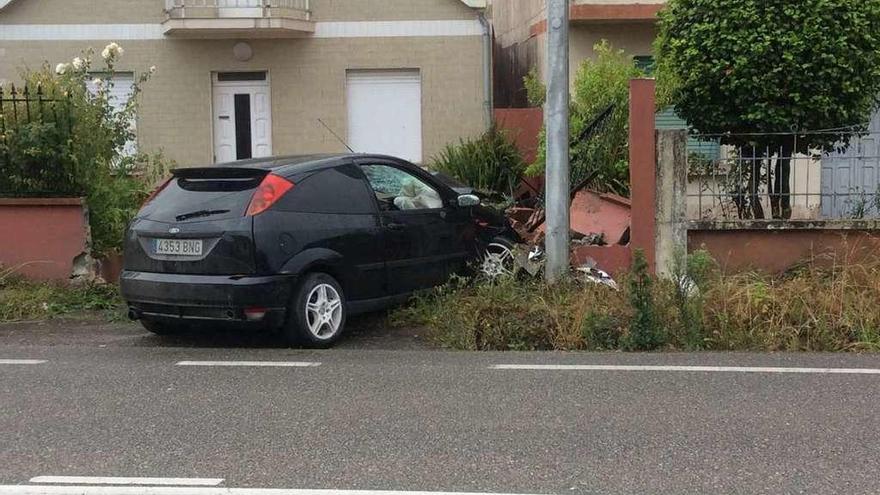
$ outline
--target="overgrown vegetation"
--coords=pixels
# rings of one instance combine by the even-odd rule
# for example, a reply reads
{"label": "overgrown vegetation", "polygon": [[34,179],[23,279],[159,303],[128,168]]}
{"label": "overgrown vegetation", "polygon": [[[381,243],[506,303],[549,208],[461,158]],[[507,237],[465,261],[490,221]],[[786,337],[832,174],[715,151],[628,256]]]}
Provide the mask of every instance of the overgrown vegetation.
{"label": "overgrown vegetation", "polygon": [[[124,228],[160,177],[166,174],[170,165],[160,155],[139,153],[130,145],[135,141],[134,126],[142,85],[149,80],[155,68],[141,73],[132,87],[130,99],[124,104],[114,100],[115,64],[125,51],[113,42],[101,52],[100,65],[93,64],[91,50],[69,63],[58,64],[53,70],[47,62],[39,70],[22,71],[23,85],[14,93],[12,87],[0,89],[0,98],[6,98],[0,115],[2,134],[0,138],[0,196],[85,196],[89,209],[93,251],[100,254],[121,249]],[[8,96],[15,96],[15,104]]]}
{"label": "overgrown vegetation", "polygon": [[111,284],[93,284],[77,286],[66,284],[28,281],[18,278],[4,277],[0,271],[0,322],[11,322],[43,319],[87,312],[101,312],[107,319],[122,318],[124,305],[119,295],[117,287]]}
{"label": "overgrown vegetation", "polygon": [[449,175],[457,179],[479,191],[497,193],[512,196],[522,177],[526,165],[512,139],[504,132],[494,125],[476,139],[461,140],[458,144],[448,145],[436,156],[432,159],[430,168]]}
{"label": "overgrown vegetation", "polygon": [[535,107],[542,107],[546,101],[546,87],[541,80],[537,67],[534,65],[523,79],[524,86],[527,94],[527,100],[530,106]]}
{"label": "overgrown vegetation", "polygon": [[[591,123],[610,106],[614,106],[613,112],[590,138],[574,143],[571,149],[571,168],[572,184],[578,183],[588,176],[595,174],[589,185],[596,190],[629,195],[628,139],[629,80],[645,75],[634,63],[631,56],[615,48],[605,39],[594,46],[595,57],[585,60],[579,68],[575,76],[572,97],[570,117],[570,129],[572,140],[576,140]],[[530,101],[543,103],[544,87],[533,72],[525,81]],[[543,173],[546,160],[546,139],[542,131],[537,159],[527,170],[527,175],[539,175]]]}
{"label": "overgrown vegetation", "polygon": [[690,255],[671,281],[649,278],[643,257],[637,256],[631,273],[625,276],[619,292],[600,286],[574,280],[550,287],[539,280],[508,279],[492,283],[461,279],[417,300],[392,315],[392,323],[426,325],[437,343],[450,348],[473,350],[742,350],[765,351],[880,351],[880,313],[875,306],[880,297],[880,265],[845,263],[823,266],[813,262],[778,277],[753,273],[730,275],[719,272],[705,251]]}

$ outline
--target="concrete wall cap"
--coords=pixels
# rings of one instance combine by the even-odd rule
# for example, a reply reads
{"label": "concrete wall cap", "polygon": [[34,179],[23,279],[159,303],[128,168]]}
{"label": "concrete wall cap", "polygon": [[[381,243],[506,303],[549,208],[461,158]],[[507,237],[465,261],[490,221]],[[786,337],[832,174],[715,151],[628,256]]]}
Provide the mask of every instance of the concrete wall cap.
{"label": "concrete wall cap", "polygon": [[84,198],[0,198],[0,206],[84,206]]}

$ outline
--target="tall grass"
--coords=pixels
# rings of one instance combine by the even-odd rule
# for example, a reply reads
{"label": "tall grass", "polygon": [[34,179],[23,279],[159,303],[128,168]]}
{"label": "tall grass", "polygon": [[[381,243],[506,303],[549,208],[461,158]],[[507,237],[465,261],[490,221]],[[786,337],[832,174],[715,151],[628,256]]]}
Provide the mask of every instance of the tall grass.
{"label": "tall grass", "polygon": [[0,323],[28,320],[38,320],[85,312],[103,312],[107,317],[114,319],[123,315],[124,304],[115,285],[103,284],[72,285],[59,283],[31,281],[8,275],[4,277],[0,268]]}
{"label": "tall grass", "polygon": [[880,263],[840,263],[824,267],[812,263],[778,277],[755,273],[725,274],[715,270],[701,277],[656,281],[646,287],[639,274],[626,275],[618,293],[602,286],[572,281],[551,288],[536,280],[506,280],[495,283],[460,281],[421,298],[392,316],[393,323],[426,326],[435,342],[450,348],[472,350],[516,350],[539,349],[568,350],[697,350],[810,351],[880,351]]}

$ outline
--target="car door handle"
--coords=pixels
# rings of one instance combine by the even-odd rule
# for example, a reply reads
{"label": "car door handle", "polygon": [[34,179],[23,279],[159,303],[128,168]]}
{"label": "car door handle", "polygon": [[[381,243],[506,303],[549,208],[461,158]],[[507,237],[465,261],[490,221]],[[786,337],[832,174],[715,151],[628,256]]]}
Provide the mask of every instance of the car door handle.
{"label": "car door handle", "polygon": [[405,224],[400,223],[390,222],[385,225],[389,230],[393,230],[397,231],[402,230],[405,228]]}

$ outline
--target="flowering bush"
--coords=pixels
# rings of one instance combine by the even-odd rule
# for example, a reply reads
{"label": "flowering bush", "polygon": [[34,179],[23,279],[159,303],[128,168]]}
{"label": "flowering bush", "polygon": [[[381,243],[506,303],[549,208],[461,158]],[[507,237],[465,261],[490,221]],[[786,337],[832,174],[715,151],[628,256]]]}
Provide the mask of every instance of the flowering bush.
{"label": "flowering bush", "polygon": [[169,165],[160,155],[139,152],[126,145],[135,141],[134,126],[142,87],[155,71],[155,66],[139,75],[132,86],[129,99],[124,105],[112,100],[117,61],[125,52],[117,43],[111,43],[104,48],[97,64],[93,59],[93,51],[89,50],[67,62],[58,63],[53,71],[47,62],[39,70],[22,73],[27,93],[18,92],[16,103],[4,103],[0,116],[3,132],[0,136],[0,195],[27,196],[84,196],[88,203],[94,251],[101,254],[121,248],[124,229],[159,178],[167,173]]}

